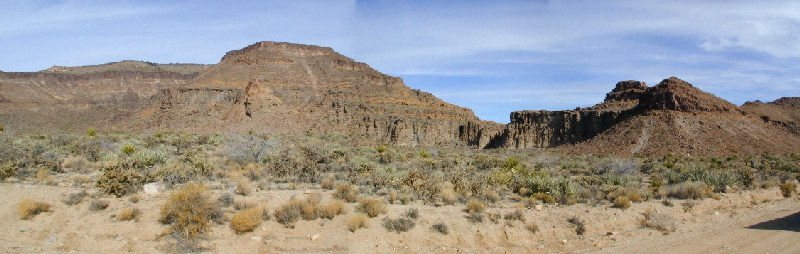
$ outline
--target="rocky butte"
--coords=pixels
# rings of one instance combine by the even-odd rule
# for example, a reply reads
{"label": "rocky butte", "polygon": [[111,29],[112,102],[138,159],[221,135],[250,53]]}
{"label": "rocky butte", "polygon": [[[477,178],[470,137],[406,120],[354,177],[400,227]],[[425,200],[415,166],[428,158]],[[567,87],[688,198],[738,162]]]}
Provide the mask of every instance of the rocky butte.
{"label": "rocky butte", "polygon": [[557,111],[531,110],[512,112],[508,125],[479,120],[471,110],[445,102],[428,93],[410,88],[399,78],[380,73],[366,64],[355,61],[326,47],[278,42],[258,42],[242,49],[230,51],[215,65],[179,64],[158,64],[135,61],[125,61],[94,66],[68,67],[56,66],[40,72],[28,73],[0,72],[0,121],[8,130],[16,132],[83,131],[90,127],[106,130],[144,132],[167,131],[187,131],[205,133],[247,132],[296,135],[308,133],[345,135],[362,144],[390,144],[404,146],[467,146],[477,148],[504,148],[508,149],[555,148],[566,152],[623,155],[650,155],[673,154],[696,156],[800,152],[799,103],[797,98],[783,98],[771,103],[752,102],[738,107],[675,77],[669,78],[652,87],[640,81],[619,81],[603,102],[591,107]]}

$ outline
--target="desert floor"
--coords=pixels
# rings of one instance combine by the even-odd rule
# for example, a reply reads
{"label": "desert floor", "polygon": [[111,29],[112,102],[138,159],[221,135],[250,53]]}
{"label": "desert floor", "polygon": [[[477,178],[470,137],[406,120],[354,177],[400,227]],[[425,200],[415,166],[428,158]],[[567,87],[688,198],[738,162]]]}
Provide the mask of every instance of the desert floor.
{"label": "desert floor", "polygon": [[[666,206],[660,199],[635,204],[627,210],[611,208],[606,204],[565,206],[545,205],[542,210],[528,209],[524,212],[526,222],[538,224],[539,232],[533,233],[526,229],[525,222],[500,219],[497,223],[487,219],[480,223],[472,223],[464,217],[463,206],[431,206],[415,203],[408,205],[391,204],[387,214],[370,219],[368,228],[350,232],[345,223],[354,210],[353,204],[348,204],[348,213],[329,220],[299,221],[292,230],[272,220],[265,221],[253,232],[237,235],[226,223],[216,225],[201,246],[209,253],[565,253],[796,253],[800,253],[800,202],[795,198],[784,199],[777,188],[765,190],[745,191],[733,194],[722,194],[720,200],[708,199],[695,201],[673,200],[673,206]],[[72,207],[61,202],[65,194],[81,190],[73,187],[5,183],[0,185],[0,202],[6,205],[0,211],[0,252],[7,253],[110,253],[114,252],[157,253],[169,251],[170,238],[162,235],[166,227],[158,222],[159,208],[169,192],[150,195],[139,193],[141,200],[134,204],[127,198],[103,197],[111,203],[104,211],[91,211],[87,200]],[[271,190],[256,192],[246,197],[235,197],[264,204],[272,209],[294,196],[308,195],[311,190]],[[672,215],[677,223],[677,230],[668,234],[641,226],[642,214],[650,208]],[[383,227],[382,219],[398,217],[410,207],[419,207],[420,216],[415,227],[406,233],[389,232]],[[16,204],[25,198],[46,201],[52,205],[52,211],[38,215],[30,220],[19,220]],[[143,211],[138,221],[117,221],[113,216],[124,207],[136,207]],[[487,213],[504,213],[517,209],[508,202],[499,202],[488,209]],[[586,232],[582,235],[576,235],[575,226],[566,220],[576,216],[586,221]],[[445,223],[449,228],[449,234],[444,235],[430,229],[434,223]],[[331,191],[323,191],[323,201],[331,198]],[[234,208],[227,208],[229,216]],[[216,189],[215,194],[226,190]]]}

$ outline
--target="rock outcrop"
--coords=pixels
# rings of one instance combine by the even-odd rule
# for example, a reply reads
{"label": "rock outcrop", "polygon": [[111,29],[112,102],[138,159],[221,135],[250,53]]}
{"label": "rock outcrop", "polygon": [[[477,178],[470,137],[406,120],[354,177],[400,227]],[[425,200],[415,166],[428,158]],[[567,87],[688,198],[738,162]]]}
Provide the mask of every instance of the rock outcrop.
{"label": "rock outcrop", "polygon": [[[366,64],[354,61],[326,47],[276,42],[260,42],[241,49],[228,52],[219,63],[201,72],[198,77],[176,91],[165,92],[154,98],[156,102],[140,113],[138,129],[177,129],[197,131],[225,131],[298,134],[307,133],[339,133],[370,144],[384,143],[406,146],[429,145],[478,145],[488,143],[488,135],[484,133],[484,129],[499,125],[478,120],[471,110],[447,103],[430,94],[407,87],[401,79],[380,73]],[[162,105],[181,105],[168,108]]]}
{"label": "rock outcrop", "polygon": [[745,111],[749,113],[757,116],[765,122],[774,125],[784,128],[788,131],[798,135],[800,135],[800,97],[784,97],[768,103],[764,103],[759,101],[749,102],[745,103],[741,108]]}
{"label": "rock outcrop", "polygon": [[[585,153],[627,155],[643,154],[652,155],[672,154],[710,156],[715,155],[777,153],[787,153],[800,151],[800,136],[790,134],[782,129],[792,124],[782,121],[778,124],[767,124],[726,101],[696,88],[692,85],[672,76],[653,87],[647,87],[643,82],[631,81],[619,82],[612,92],[608,93],[604,102],[589,108],[560,111],[520,111],[511,113],[511,123],[489,141],[488,148],[542,148],[561,147],[568,152]],[[785,99],[771,106],[780,107],[790,107],[796,101]]]}

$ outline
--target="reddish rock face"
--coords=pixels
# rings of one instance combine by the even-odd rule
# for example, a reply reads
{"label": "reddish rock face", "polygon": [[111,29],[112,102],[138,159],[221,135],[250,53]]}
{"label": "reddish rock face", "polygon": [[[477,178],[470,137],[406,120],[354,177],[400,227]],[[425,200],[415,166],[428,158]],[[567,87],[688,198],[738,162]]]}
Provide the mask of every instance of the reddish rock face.
{"label": "reddish rock face", "polygon": [[648,89],[646,94],[642,96],[639,107],[646,109],[665,110],[671,110],[687,112],[741,112],[735,105],[713,95],[700,90],[688,83],[675,77],[671,77],[662,81],[657,85]]}
{"label": "reddish rock face", "polygon": [[[511,123],[491,139],[488,146],[494,148],[537,148],[560,147],[569,152],[580,153],[631,155],[639,154],[654,155],[673,154],[711,156],[737,154],[788,153],[800,151],[800,136],[789,134],[786,130],[793,131],[794,121],[788,120],[763,122],[771,118],[791,119],[787,114],[775,115],[776,110],[762,111],[771,113],[760,118],[745,113],[733,104],[698,89],[684,81],[674,77],[664,80],[654,87],[648,87],[641,81],[620,81],[603,103],[584,109],[560,111],[519,111],[511,113]],[[752,103],[751,108],[772,106],[786,108],[794,102],[789,98],[772,104]],[[796,116],[800,116],[800,110],[792,109]]]}

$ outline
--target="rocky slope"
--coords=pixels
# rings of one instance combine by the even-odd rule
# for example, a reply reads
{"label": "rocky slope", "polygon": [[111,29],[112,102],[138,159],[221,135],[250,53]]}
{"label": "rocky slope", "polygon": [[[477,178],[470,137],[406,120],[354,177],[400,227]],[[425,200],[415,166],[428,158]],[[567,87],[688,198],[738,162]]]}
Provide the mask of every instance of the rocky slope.
{"label": "rocky slope", "polygon": [[784,97],[768,103],[764,103],[759,101],[745,103],[741,108],[745,111],[749,113],[757,116],[767,123],[782,127],[795,134],[800,135],[800,97]]}
{"label": "rocky slope", "polygon": [[603,103],[590,108],[565,111],[524,111],[512,113],[512,122],[490,141],[490,147],[507,148],[526,148],[562,146],[568,152],[623,155],[652,155],[675,154],[687,156],[708,156],[738,154],[787,153],[800,151],[800,136],[790,134],[780,127],[765,123],[757,117],[744,111],[724,100],[696,88],[685,81],[673,77],[664,80],[654,87],[648,87],[643,83],[629,81],[619,82]]}
{"label": "rocky slope", "polygon": [[0,123],[4,124],[7,130],[23,131],[84,130],[90,126],[97,127],[114,126],[149,103],[149,98],[158,93],[161,89],[179,86],[196,77],[198,71],[205,67],[201,65],[159,65],[142,62],[127,61],[96,66],[80,67],[54,67],[42,72],[26,73],[4,72],[0,74]]}
{"label": "rocky slope", "polygon": [[176,129],[199,131],[251,131],[267,133],[340,133],[368,143],[384,143],[409,146],[430,145],[478,144],[487,142],[489,134],[483,134],[485,126],[494,126],[479,120],[471,110],[444,102],[430,94],[407,87],[401,79],[383,74],[362,63],[354,61],[326,47],[274,42],[260,42],[242,49],[228,52],[218,64],[201,72],[198,78],[179,88],[163,90],[154,97],[155,102],[136,117],[143,120],[137,128]]}

